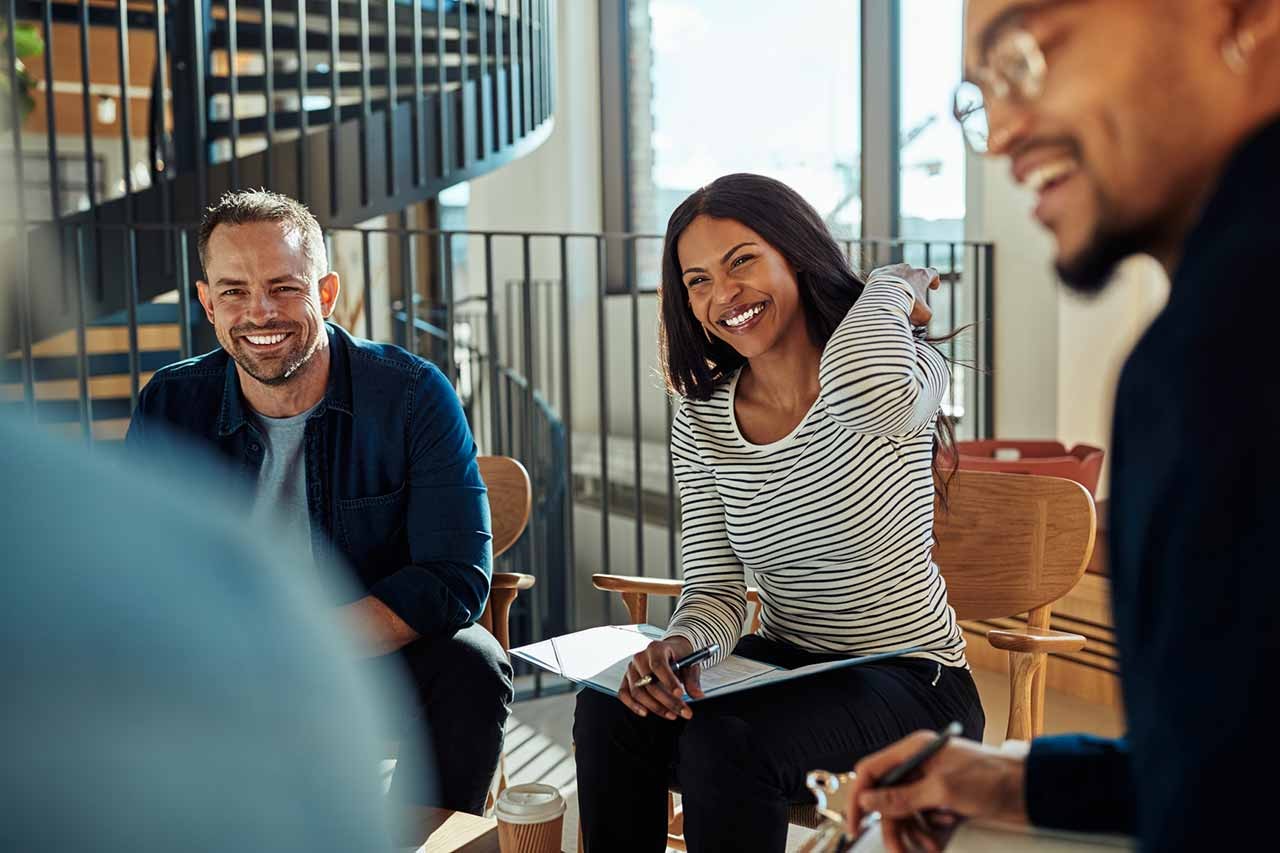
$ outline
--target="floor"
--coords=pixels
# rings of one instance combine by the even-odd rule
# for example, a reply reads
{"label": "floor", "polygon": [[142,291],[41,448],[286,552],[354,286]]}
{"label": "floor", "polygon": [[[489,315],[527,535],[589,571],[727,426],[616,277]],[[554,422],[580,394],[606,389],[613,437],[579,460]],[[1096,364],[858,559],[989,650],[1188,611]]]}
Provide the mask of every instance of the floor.
{"label": "floor", "polygon": [[[572,694],[519,702],[514,708],[508,731],[506,747],[508,777],[512,783],[539,781],[555,785],[568,800],[569,806],[564,825],[563,850],[572,853],[576,850],[577,822],[577,789],[571,747],[571,731],[574,702]],[[1048,689],[1046,698],[1045,733],[1088,732],[1106,736],[1118,736],[1122,731],[1123,721],[1117,709],[1092,704]],[[1003,740],[1008,714],[1008,679],[1004,674],[981,671],[974,672],[987,716],[985,742],[997,744]],[[810,834],[808,830],[792,826],[787,851],[795,851]]]}

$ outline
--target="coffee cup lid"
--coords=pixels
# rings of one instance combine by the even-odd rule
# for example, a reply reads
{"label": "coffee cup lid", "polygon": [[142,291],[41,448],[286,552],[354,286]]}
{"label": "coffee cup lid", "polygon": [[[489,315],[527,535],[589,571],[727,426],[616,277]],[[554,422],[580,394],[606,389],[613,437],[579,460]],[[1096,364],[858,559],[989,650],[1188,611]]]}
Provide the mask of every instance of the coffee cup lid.
{"label": "coffee cup lid", "polygon": [[555,786],[539,783],[526,783],[507,787],[497,799],[494,811],[496,818],[507,823],[518,824],[527,824],[540,823],[554,819],[566,811],[566,803]]}

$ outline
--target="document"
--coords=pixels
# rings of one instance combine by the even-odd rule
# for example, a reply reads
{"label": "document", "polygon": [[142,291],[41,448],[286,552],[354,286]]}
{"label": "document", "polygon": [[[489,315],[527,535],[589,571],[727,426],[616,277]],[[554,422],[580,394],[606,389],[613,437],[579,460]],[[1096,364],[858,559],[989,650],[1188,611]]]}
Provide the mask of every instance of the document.
{"label": "document", "polygon": [[[592,628],[512,649],[511,655],[569,679],[612,695],[617,695],[632,657],[664,634],[662,629],[648,624]],[[885,653],[814,664],[790,670],[732,654],[711,668],[702,670],[700,683],[707,699],[859,664],[886,659],[921,650],[918,646]]]}
{"label": "document", "polygon": [[[1099,853],[1137,850],[1133,839],[1121,836],[1084,834],[1024,827],[1011,827],[983,821],[965,821],[959,825],[943,848],[946,853]],[[882,829],[877,823],[864,832],[852,849],[852,853],[885,853]]]}

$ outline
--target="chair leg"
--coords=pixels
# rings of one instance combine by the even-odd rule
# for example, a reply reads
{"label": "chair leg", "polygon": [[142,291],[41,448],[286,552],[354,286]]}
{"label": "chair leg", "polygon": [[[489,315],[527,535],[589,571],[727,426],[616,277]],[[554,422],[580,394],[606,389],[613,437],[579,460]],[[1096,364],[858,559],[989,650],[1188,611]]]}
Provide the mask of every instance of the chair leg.
{"label": "chair leg", "polygon": [[1036,669],[1033,677],[1031,698],[1032,720],[1031,738],[1039,737],[1044,730],[1045,694],[1047,674],[1047,656],[1043,656],[1044,658]]}
{"label": "chair leg", "polygon": [[1033,712],[1033,684],[1037,674],[1044,669],[1046,655],[1029,653],[1010,652],[1010,691],[1009,718],[1006,739],[1029,740],[1034,736],[1035,722]]}

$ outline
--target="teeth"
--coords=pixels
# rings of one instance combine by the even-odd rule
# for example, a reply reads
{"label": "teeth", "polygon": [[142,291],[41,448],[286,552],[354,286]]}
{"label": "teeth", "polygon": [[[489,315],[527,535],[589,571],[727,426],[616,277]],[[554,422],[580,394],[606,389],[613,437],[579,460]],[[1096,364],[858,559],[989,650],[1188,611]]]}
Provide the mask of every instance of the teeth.
{"label": "teeth", "polygon": [[284,340],[287,334],[277,334],[275,335],[260,336],[248,335],[245,337],[252,343],[256,345],[273,345]]}
{"label": "teeth", "polygon": [[723,320],[722,322],[729,327],[737,327],[744,324],[762,312],[765,305],[762,303],[746,311],[729,318]]}
{"label": "teeth", "polygon": [[1044,164],[1033,170],[1026,178],[1027,185],[1035,192],[1039,192],[1051,183],[1069,174],[1075,170],[1075,164],[1070,161],[1064,160]]}

